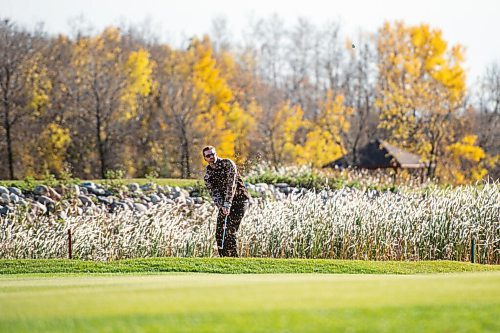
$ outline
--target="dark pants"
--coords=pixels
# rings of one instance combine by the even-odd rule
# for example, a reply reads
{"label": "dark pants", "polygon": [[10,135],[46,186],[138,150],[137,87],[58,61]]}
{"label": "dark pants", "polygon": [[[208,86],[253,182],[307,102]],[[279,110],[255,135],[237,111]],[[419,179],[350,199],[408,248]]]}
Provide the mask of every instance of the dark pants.
{"label": "dark pants", "polygon": [[[238,201],[234,200],[228,216],[227,214],[227,222],[225,236],[224,233],[224,226],[226,215],[222,214],[222,210],[219,211],[217,219],[216,238],[219,255],[221,257],[238,257],[237,248],[237,233],[242,219],[245,213],[247,201]],[[222,243],[223,235],[224,235],[224,243]]]}

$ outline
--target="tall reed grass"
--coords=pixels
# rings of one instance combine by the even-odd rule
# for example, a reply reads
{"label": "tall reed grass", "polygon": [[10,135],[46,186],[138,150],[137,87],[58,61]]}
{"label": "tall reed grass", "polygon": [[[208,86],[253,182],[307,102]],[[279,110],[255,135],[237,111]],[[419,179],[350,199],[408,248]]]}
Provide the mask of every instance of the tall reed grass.
{"label": "tall reed grass", "polygon": [[[247,257],[358,259],[369,260],[470,260],[471,240],[475,239],[477,263],[500,264],[500,184],[485,184],[481,186],[467,186],[450,189],[430,189],[426,191],[368,192],[347,188],[335,191],[310,192],[298,197],[291,197],[282,201],[258,200],[251,204],[240,226],[238,242],[240,256]],[[59,215],[37,216],[25,211],[15,211],[0,219],[0,258],[59,258],[68,256],[68,228],[72,233],[74,258],[94,260],[108,260],[138,257],[187,256],[207,257],[216,255],[214,232],[217,211],[210,203],[194,207],[179,205],[163,205],[152,208],[144,215],[129,211],[76,215],[68,208]]]}

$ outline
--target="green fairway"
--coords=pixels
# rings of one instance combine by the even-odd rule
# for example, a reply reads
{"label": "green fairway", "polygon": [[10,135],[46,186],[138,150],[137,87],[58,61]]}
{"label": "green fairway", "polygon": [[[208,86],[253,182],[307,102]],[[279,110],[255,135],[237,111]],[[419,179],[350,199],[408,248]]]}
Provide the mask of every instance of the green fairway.
{"label": "green fairway", "polygon": [[500,310],[500,272],[494,272],[417,275],[256,274],[234,275],[183,273],[171,273],[151,275],[127,274],[62,274],[51,276],[21,275],[0,275],[0,332],[307,332],[500,332],[498,317]]}

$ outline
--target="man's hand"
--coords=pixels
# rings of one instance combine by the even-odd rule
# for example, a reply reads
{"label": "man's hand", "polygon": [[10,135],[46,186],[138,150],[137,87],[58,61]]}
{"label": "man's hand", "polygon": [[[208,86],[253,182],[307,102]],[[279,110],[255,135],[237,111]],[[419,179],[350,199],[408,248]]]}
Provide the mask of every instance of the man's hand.
{"label": "man's hand", "polygon": [[222,208],[222,211],[224,215],[228,215],[230,211],[231,203],[226,201],[225,201],[221,208]]}

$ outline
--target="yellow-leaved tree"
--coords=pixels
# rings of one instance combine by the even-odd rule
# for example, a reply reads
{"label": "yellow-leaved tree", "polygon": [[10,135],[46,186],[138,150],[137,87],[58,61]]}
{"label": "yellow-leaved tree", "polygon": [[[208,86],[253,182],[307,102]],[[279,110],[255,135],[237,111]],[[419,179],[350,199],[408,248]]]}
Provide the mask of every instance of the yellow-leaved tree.
{"label": "yellow-leaved tree", "polygon": [[221,155],[233,158],[235,153],[234,149],[235,135],[228,125],[227,120],[231,107],[231,103],[233,96],[232,92],[227,83],[226,79],[223,77],[214,57],[210,40],[206,37],[201,41],[193,40],[191,51],[195,53],[196,61],[193,67],[193,81],[195,88],[197,101],[196,106],[200,112],[195,122],[195,126],[205,142],[214,144]]}
{"label": "yellow-leaved tree", "polygon": [[307,128],[307,123],[304,119],[304,113],[302,109],[299,105],[295,105],[291,106],[289,100],[278,105],[276,109],[271,111],[261,123],[263,136],[265,158],[276,166],[283,164],[290,163],[295,161],[301,148],[299,142],[296,140],[300,130]]}
{"label": "yellow-leaved tree", "polygon": [[67,149],[71,141],[70,133],[69,130],[56,123],[50,123],[40,134],[40,143],[38,154],[41,159],[41,164],[36,166],[37,172],[43,174],[48,173],[58,175],[65,171],[65,165],[64,165]]}
{"label": "yellow-leaved tree", "polygon": [[330,89],[326,95],[324,101],[320,103],[320,112],[314,120],[307,123],[309,131],[306,136],[306,140],[304,145],[298,147],[298,154],[296,160],[299,164],[310,164],[315,167],[320,167],[331,161],[336,159],[345,154],[345,148],[342,139],[342,134],[349,130],[349,123],[348,118],[353,113],[352,109],[344,105],[344,99],[343,95],[334,95]]}
{"label": "yellow-leaved tree", "polygon": [[[150,93],[153,83],[151,77],[154,64],[150,61],[148,52],[143,49],[135,51],[125,48],[120,30],[114,27],[108,27],[101,34],[91,37],[81,37],[75,43],[73,48],[72,65],[75,71],[75,78],[77,82],[79,101],[79,108],[84,111],[82,115],[93,128],[93,139],[86,144],[94,145],[92,151],[96,151],[98,163],[96,163],[100,178],[104,178],[107,170],[113,169],[122,161],[130,161],[130,159],[123,159],[126,138],[130,120],[137,114],[138,103],[137,99]],[[129,174],[135,173],[132,164],[122,165]],[[94,159],[90,155],[89,160]]]}
{"label": "yellow-leaved tree", "polygon": [[235,128],[243,126],[236,117],[242,115],[242,110],[237,104],[233,103],[233,94],[212,53],[211,43],[207,36],[200,40],[193,38],[187,50],[176,51],[167,47],[163,47],[161,60],[159,67],[159,84],[158,94],[163,115],[163,121],[166,125],[171,136],[171,141],[168,149],[172,157],[171,161],[174,165],[178,165],[180,170],[179,176],[186,178],[192,177],[193,173],[201,170],[203,161],[201,153],[202,146],[209,144],[216,146],[220,155],[231,158],[235,158],[235,144],[238,137],[231,125]]}
{"label": "yellow-leaved tree", "polygon": [[[52,89],[52,83],[48,75],[48,71],[41,53],[37,52],[26,61],[26,80],[24,85],[24,89],[27,94],[27,102],[24,108],[26,112],[29,116],[24,119],[25,124],[37,132],[25,133],[24,137],[25,142],[29,142],[37,148],[35,149],[29,144],[25,144],[19,147],[20,159],[22,162],[25,175],[34,176],[50,172],[56,174],[63,172],[67,144],[59,146],[56,150],[51,150],[54,138],[47,134],[52,128],[50,125],[58,126],[55,122],[45,126],[50,115],[47,115],[47,109],[52,105],[49,96]],[[58,127],[66,132],[66,137],[69,141],[69,135],[66,128]]]}
{"label": "yellow-leaved tree", "polygon": [[380,108],[380,127],[388,131],[390,142],[422,156],[428,164],[428,176],[446,177],[447,170],[440,168],[449,151],[446,147],[456,141],[453,125],[459,116],[459,111],[463,103],[466,87],[465,82],[466,78],[463,66],[463,49],[461,45],[449,47],[439,29],[432,29],[427,25],[407,26],[402,21],[394,24],[385,23],[379,31],[377,40],[379,77],[378,84],[379,98],[376,105]]}
{"label": "yellow-leaved tree", "polygon": [[487,174],[487,170],[483,165],[486,160],[486,155],[483,149],[476,145],[477,136],[473,135],[466,135],[462,140],[448,146],[447,149],[450,155],[450,162],[447,166],[449,171],[453,177],[454,183],[461,184],[477,181],[483,178]]}
{"label": "yellow-leaved tree", "polygon": [[251,147],[249,138],[253,135],[255,129],[256,119],[261,111],[253,102],[245,110],[236,102],[232,104],[227,117],[228,124],[233,134],[234,132],[234,140],[233,138],[235,155],[234,154],[235,162],[239,165],[245,165],[249,156]]}
{"label": "yellow-leaved tree", "polygon": [[152,74],[155,64],[150,59],[149,52],[142,48],[137,51],[131,52],[123,67],[124,71],[127,75],[127,81],[123,90],[122,91],[121,99],[123,110],[123,114],[126,119],[130,119],[136,116],[139,105],[139,99],[149,95],[153,88],[154,83],[152,79]]}
{"label": "yellow-leaved tree", "polygon": [[254,94],[249,94],[249,90],[254,80],[250,71],[245,69],[240,60],[237,62],[232,54],[222,49],[215,57],[220,73],[225,79],[232,93],[232,97],[231,110],[228,116],[229,126],[234,135],[234,143],[235,161],[239,166],[244,167],[251,156],[258,148],[251,145],[258,141],[258,134],[257,121],[262,115],[262,109],[255,100]]}

